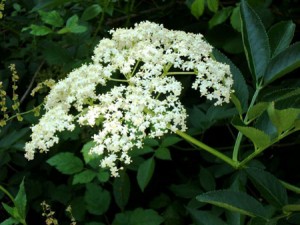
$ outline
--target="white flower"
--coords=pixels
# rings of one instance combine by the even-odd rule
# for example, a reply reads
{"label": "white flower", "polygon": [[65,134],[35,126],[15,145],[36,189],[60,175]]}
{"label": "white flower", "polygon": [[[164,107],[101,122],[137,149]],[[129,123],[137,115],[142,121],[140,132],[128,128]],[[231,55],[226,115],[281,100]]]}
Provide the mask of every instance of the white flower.
{"label": "white flower", "polygon": [[[144,137],[158,138],[169,132],[186,131],[186,111],[179,98],[182,91],[182,85],[172,75],[182,71],[197,77],[191,87],[200,91],[200,95],[215,101],[215,106],[229,101],[229,99],[233,82],[229,66],[218,62],[211,58],[212,46],[203,40],[202,35],[169,30],[160,25],[146,21],[136,24],[134,28],[111,30],[112,39],[102,39],[95,48],[91,63],[74,70],[64,79],[55,84],[46,99],[45,104],[46,112],[37,125],[32,128],[32,140],[25,145],[27,159],[33,159],[36,149],[46,153],[55,143],[59,142],[57,132],[74,129],[76,123],[82,126],[94,127],[97,131],[92,137],[96,145],[89,151],[93,154],[102,155],[101,167],[109,167],[112,176],[118,176],[118,172],[122,167],[119,162],[127,164],[131,163],[130,152],[131,148],[142,148]],[[103,88],[109,81],[112,85],[108,90]]]}

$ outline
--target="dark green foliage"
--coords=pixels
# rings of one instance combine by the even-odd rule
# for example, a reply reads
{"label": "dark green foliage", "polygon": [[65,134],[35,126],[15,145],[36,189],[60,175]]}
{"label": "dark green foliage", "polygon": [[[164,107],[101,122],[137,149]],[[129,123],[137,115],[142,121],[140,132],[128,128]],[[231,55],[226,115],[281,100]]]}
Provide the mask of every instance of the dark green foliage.
{"label": "dark green foliage", "polygon": [[[38,154],[32,162],[24,159],[24,144],[29,140],[30,128],[37,120],[33,112],[24,116],[24,121],[10,120],[6,126],[0,128],[0,225],[27,224],[46,224],[40,204],[44,201],[50,204],[60,224],[71,224],[71,219],[65,211],[69,204],[77,224],[96,225],[187,225],[300,225],[299,166],[300,94],[299,70],[300,62],[299,25],[299,1],[250,0],[232,1],[219,0],[151,1],[69,0],[19,1],[5,1],[4,16],[0,21],[0,49],[1,53],[0,78],[7,95],[5,102],[12,117],[12,90],[11,74],[8,67],[11,63],[15,63],[20,78],[18,92],[21,102],[20,109],[22,113],[42,103],[48,89],[44,88],[33,97],[30,93],[37,83],[51,78],[55,80],[63,79],[73,69],[91,60],[93,48],[102,38],[110,36],[108,30],[119,27],[132,27],[136,21],[148,20],[161,23],[167,28],[203,34],[215,48],[211,57],[230,66],[234,81],[231,103],[216,107],[210,101],[205,101],[195,92],[187,88],[193,78],[179,77],[185,88],[181,98],[188,111],[188,133],[194,138],[216,148],[222,156],[211,155],[193,142],[174,134],[158,139],[145,139],[143,149],[134,149],[130,152],[133,162],[122,170],[119,177],[111,178],[108,170],[99,167],[102,158],[88,153],[95,143],[90,140],[92,132],[78,126],[73,133],[60,133],[61,141],[46,154]],[[230,161],[229,165],[223,160],[226,156]]]}

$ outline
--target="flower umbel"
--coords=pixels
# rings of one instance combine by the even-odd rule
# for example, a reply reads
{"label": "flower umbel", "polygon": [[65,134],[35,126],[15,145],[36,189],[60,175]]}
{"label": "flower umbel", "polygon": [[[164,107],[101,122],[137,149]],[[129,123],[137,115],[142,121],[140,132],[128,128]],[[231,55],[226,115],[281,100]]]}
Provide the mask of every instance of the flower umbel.
{"label": "flower umbel", "polygon": [[[132,148],[141,148],[145,137],[160,137],[169,132],[183,131],[187,129],[185,123],[187,115],[185,109],[179,99],[183,86],[172,76],[183,72],[196,76],[192,88],[199,90],[201,95],[210,100],[215,100],[215,105],[219,105],[225,102],[229,102],[230,95],[233,82],[229,66],[216,61],[210,57],[213,47],[203,40],[202,35],[169,30],[160,25],[146,21],[136,24],[134,28],[126,29],[118,29],[110,31],[112,39],[102,39],[94,51],[91,63],[74,70],[64,79],[55,84],[46,98],[45,105],[46,112],[38,124],[32,127],[31,141],[25,145],[27,159],[33,159],[35,151],[47,152],[59,139],[56,133],[65,130],[73,130],[76,123],[82,126],[88,126],[96,128],[97,132],[92,137],[96,145],[91,150],[92,154],[102,155],[101,166],[110,168],[112,176],[118,176],[118,171],[121,167],[120,162],[127,164],[131,163],[130,152]],[[102,92],[99,87],[107,85],[108,81],[115,83],[108,91]],[[77,110],[76,116],[73,109]]]}

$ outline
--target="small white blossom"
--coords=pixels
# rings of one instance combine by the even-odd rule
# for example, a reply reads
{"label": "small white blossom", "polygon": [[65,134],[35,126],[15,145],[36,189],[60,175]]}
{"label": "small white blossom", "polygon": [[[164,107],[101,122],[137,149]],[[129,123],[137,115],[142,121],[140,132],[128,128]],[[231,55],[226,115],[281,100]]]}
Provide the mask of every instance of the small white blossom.
{"label": "small white blossom", "polygon": [[[112,176],[118,176],[121,167],[120,163],[127,164],[131,163],[130,150],[134,148],[142,148],[145,137],[158,138],[169,132],[186,131],[186,111],[179,98],[183,88],[180,82],[170,75],[178,71],[192,73],[196,78],[191,87],[200,91],[200,95],[215,101],[215,106],[229,101],[233,81],[229,66],[218,62],[211,58],[212,46],[203,40],[202,35],[169,30],[160,25],[146,21],[136,24],[134,28],[124,29],[118,29],[110,31],[112,38],[101,40],[94,50],[91,63],[74,70],[64,79],[55,84],[46,98],[45,105],[46,112],[37,125],[32,127],[31,141],[26,143],[25,150],[27,159],[33,159],[36,151],[46,152],[59,140],[57,133],[66,130],[73,130],[76,123],[82,126],[90,126],[97,130],[92,137],[96,145],[90,149],[90,153],[104,156],[99,165],[109,168]],[[105,86],[107,82],[115,82],[113,86],[105,92],[101,87]]]}

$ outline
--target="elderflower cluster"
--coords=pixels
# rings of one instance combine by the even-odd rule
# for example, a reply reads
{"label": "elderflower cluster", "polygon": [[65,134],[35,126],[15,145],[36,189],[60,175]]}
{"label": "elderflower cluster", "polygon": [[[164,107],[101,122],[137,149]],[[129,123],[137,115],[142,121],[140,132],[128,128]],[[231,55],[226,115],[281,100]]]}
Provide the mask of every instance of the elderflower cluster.
{"label": "elderflower cluster", "polygon": [[[109,168],[112,176],[118,176],[118,172],[121,167],[119,162],[127,164],[131,163],[130,150],[135,147],[141,149],[145,137],[157,138],[169,132],[184,131],[188,128],[185,124],[187,113],[179,98],[183,88],[180,82],[176,80],[173,76],[184,73],[196,76],[192,88],[199,90],[200,95],[215,101],[215,105],[219,105],[225,102],[229,102],[230,95],[233,82],[229,66],[218,62],[211,58],[212,46],[203,40],[202,35],[169,30],[160,25],[146,21],[136,24],[134,28],[126,29],[118,29],[110,31],[112,35],[112,39],[102,39],[94,51],[91,63],[74,70],[64,79],[55,84],[46,98],[45,105],[46,112],[40,120],[38,124],[32,127],[31,141],[26,143],[25,150],[27,159],[33,159],[36,151],[47,152],[59,139],[56,133],[65,130],[73,130],[76,124],[93,127],[96,132],[92,137],[95,144],[90,153],[103,156],[100,165]],[[103,86],[109,86],[104,90]]]}

